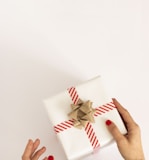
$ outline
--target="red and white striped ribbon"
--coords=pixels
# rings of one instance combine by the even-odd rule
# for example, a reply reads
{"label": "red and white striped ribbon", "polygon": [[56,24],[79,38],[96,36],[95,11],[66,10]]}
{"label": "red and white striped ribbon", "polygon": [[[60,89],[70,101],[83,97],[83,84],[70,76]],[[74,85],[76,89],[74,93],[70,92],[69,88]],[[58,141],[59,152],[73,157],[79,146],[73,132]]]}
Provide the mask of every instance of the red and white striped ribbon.
{"label": "red and white striped ribbon", "polygon": [[[85,128],[85,130],[87,134],[91,144],[94,149],[100,146],[99,141],[97,137],[91,124],[89,123],[88,123]],[[116,108],[114,104],[112,103],[114,102],[109,102],[111,103],[108,103],[104,105],[100,106],[96,108],[95,107],[96,111],[94,114],[95,117],[106,113],[114,109],[115,108]],[[59,133],[68,129],[72,127],[73,126],[73,122],[75,121],[72,120],[68,120],[54,126],[54,129],[56,133]],[[68,89],[68,91],[72,100],[73,103],[76,104],[77,104],[78,100],[79,100],[79,96],[75,88],[76,87],[72,87]]]}
{"label": "red and white striped ribbon", "polygon": [[73,126],[73,122],[75,121],[72,120],[67,120],[69,121],[65,121],[55,126],[54,125],[54,130],[57,134],[58,133],[72,127]]}
{"label": "red and white striped ribbon", "polygon": [[94,149],[100,146],[99,141],[97,137],[91,124],[92,123],[88,123],[85,128],[85,130],[87,134],[91,144]]}
{"label": "red and white striped ribbon", "polygon": [[95,111],[94,116],[102,115],[103,114],[112,110],[115,108],[116,108],[114,104],[112,103],[114,102],[110,102],[106,104],[98,107],[94,109],[96,109],[96,113]]}
{"label": "red and white striped ribbon", "polygon": [[75,87],[70,87],[72,88],[68,89],[68,91],[72,100],[74,104],[78,104],[77,103],[79,99],[79,95],[78,95],[76,90]]}

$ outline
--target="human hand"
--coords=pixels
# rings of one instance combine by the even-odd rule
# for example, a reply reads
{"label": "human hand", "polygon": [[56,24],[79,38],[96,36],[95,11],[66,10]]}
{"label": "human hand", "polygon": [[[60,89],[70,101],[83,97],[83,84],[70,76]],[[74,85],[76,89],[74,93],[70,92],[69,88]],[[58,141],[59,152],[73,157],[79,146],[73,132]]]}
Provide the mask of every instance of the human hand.
{"label": "human hand", "polygon": [[[42,149],[37,150],[40,143],[40,140],[38,139],[36,139],[34,143],[32,140],[29,140],[27,144],[24,152],[22,156],[22,160],[38,160],[42,154],[46,151],[46,148],[44,147],[40,148]],[[46,157],[42,160],[54,160],[53,156],[49,156],[48,158]]]}
{"label": "human hand", "polygon": [[125,160],[145,160],[142,146],[141,137],[140,129],[138,125],[135,122],[127,110],[121,106],[121,105],[117,100],[113,98],[113,102],[115,106],[116,106],[118,111],[122,117],[126,126],[128,132],[126,135],[122,135],[117,127],[112,121],[108,120],[106,121],[106,125],[107,125],[109,130],[113,136],[116,141],[118,148],[121,154]]}

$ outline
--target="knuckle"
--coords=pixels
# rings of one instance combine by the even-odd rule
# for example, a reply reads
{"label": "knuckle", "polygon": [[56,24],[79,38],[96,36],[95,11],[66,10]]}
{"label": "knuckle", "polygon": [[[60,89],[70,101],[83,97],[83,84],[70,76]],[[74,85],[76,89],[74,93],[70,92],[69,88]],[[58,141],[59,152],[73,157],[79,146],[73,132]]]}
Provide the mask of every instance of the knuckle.
{"label": "knuckle", "polygon": [[137,134],[137,132],[140,133],[140,126],[136,123],[134,121],[134,130]]}
{"label": "knuckle", "polygon": [[140,127],[136,122],[135,124],[136,130],[139,130],[140,132]]}
{"label": "knuckle", "polygon": [[127,109],[123,109],[125,110],[125,114],[129,115],[130,117],[130,114],[128,110]]}

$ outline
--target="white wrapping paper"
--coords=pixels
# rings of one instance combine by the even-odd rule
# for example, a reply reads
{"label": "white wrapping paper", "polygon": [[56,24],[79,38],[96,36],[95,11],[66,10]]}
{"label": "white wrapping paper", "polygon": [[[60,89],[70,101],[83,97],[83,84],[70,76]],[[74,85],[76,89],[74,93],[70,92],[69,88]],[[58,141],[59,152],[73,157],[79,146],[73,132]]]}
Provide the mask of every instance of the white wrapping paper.
{"label": "white wrapping paper", "polygon": [[[66,129],[62,132],[55,134],[59,137],[58,138],[61,143],[65,153],[68,160],[79,160],[84,156],[89,154],[93,152],[93,147],[84,129],[78,129],[72,126],[71,128]],[[49,118],[53,125],[54,126],[55,126],[65,121],[71,120],[68,116],[68,114],[71,110],[70,104],[72,104],[73,103],[69,93],[67,89],[65,91],[47,99],[44,101],[46,109],[48,113]],[[85,101],[89,100],[93,102],[93,109],[113,101],[109,98],[108,98],[104,90],[101,80],[99,76],[95,78],[85,82],[84,83],[77,86],[75,88],[80,98],[84,101]],[[115,108],[111,110],[95,117],[95,123],[91,123],[97,138],[99,140],[100,146],[101,147],[105,146],[107,144],[113,140],[112,136],[107,129],[105,122],[108,119],[112,120],[118,127],[122,134],[123,134],[127,133],[126,129],[121,119],[119,114]]]}

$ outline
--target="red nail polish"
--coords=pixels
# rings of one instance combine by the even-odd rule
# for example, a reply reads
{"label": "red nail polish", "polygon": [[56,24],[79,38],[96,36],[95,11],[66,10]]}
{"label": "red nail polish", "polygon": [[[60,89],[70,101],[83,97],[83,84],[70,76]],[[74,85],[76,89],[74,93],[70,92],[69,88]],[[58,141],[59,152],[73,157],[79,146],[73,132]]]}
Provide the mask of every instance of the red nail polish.
{"label": "red nail polish", "polygon": [[54,157],[53,156],[49,156],[48,159],[49,160],[54,160]]}
{"label": "red nail polish", "polygon": [[106,123],[107,126],[111,125],[112,121],[111,123],[111,120],[107,120]]}

